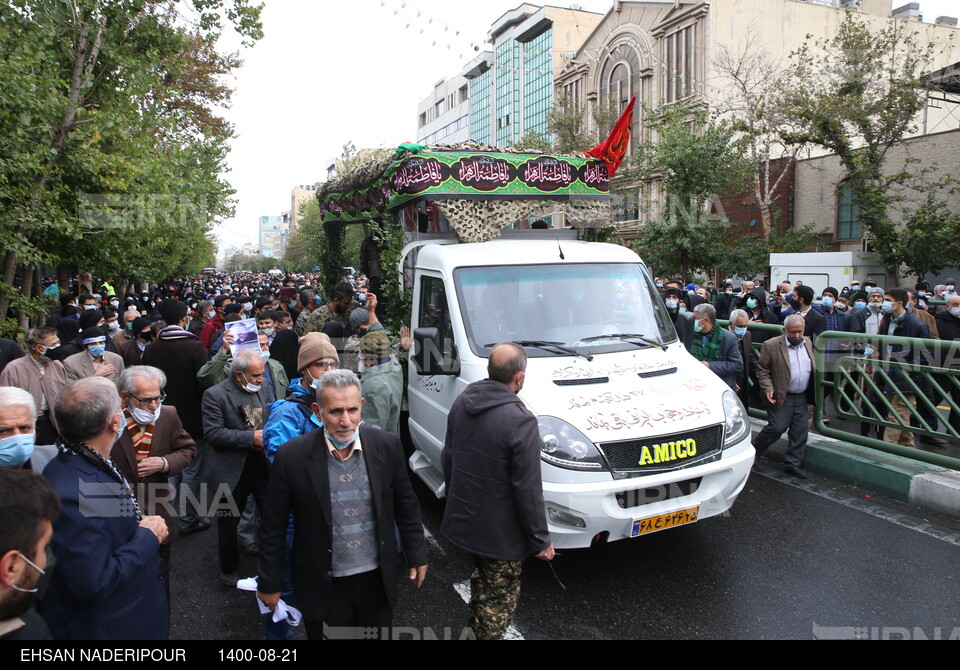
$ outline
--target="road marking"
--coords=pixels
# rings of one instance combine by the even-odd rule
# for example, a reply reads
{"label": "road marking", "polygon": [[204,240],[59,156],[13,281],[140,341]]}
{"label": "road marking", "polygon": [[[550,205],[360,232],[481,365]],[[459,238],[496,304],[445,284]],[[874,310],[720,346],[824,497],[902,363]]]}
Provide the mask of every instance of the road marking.
{"label": "road marking", "polygon": [[928,521],[916,516],[899,513],[875,503],[852,497],[834,490],[819,486],[807,480],[799,480],[767,465],[760,465],[755,467],[753,472],[770,478],[785,484],[868,514],[875,517],[921,533],[956,546],[960,546],[960,533],[933,527]]}
{"label": "road marking", "polygon": [[[455,591],[460,595],[464,602],[469,604],[471,593],[469,580],[468,580],[452,584]],[[509,626],[503,639],[506,640],[522,640],[524,639],[521,633],[513,625]]]}

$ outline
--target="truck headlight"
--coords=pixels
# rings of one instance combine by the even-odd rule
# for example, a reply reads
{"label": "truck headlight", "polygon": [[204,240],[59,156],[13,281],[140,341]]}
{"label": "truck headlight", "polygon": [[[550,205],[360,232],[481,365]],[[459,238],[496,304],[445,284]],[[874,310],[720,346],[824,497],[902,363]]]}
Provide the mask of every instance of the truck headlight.
{"label": "truck headlight", "polygon": [[556,466],[569,469],[595,471],[604,469],[605,465],[603,457],[593,442],[572,425],[558,418],[546,416],[538,417],[538,424],[541,440],[541,458],[546,462]]}
{"label": "truck headlight", "polygon": [[730,390],[726,390],[723,395],[722,401],[725,420],[724,427],[724,448],[732,446],[750,434],[750,424],[747,413],[736,394]]}

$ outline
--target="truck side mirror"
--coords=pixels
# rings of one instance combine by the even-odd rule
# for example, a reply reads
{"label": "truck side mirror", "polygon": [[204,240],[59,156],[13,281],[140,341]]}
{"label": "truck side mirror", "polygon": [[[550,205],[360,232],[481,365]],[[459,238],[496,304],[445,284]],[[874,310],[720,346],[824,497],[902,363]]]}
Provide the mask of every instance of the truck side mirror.
{"label": "truck side mirror", "polygon": [[414,330],[414,351],[412,359],[418,373],[431,376],[458,376],[460,371],[458,352],[455,345],[451,344],[451,351],[445,351],[438,328],[419,328]]}

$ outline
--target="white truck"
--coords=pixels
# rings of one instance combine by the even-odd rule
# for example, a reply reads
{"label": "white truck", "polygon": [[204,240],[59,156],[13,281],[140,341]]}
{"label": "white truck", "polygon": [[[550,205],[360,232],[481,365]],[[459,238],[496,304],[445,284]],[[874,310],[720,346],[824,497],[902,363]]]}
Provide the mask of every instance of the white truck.
{"label": "white truck", "polygon": [[[509,231],[490,241],[463,243],[454,233],[425,234],[414,213],[407,224],[405,282],[412,287],[411,327],[416,343],[409,361],[407,395],[410,432],[414,449],[409,465],[437,496],[445,495],[441,461],[448,412],[455,398],[471,383],[486,378],[487,357],[495,343],[512,340],[525,348],[528,356],[525,385],[518,396],[539,419],[543,487],[550,533],[557,548],[583,548],[683,525],[728,511],[747,481],[754,459],[748,415],[735,393],[685,349],[641,259],[626,247],[577,240],[577,231],[556,229]],[[330,207],[321,193],[322,210]],[[445,174],[434,168],[439,183]],[[401,223],[411,213],[400,212]]]}

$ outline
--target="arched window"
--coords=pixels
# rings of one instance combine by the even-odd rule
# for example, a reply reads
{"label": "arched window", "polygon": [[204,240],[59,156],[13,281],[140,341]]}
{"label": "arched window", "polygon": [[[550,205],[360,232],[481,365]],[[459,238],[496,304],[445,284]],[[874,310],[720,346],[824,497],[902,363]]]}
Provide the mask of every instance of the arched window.
{"label": "arched window", "polygon": [[[622,112],[633,95],[641,96],[640,63],[640,57],[635,47],[630,44],[622,43],[610,51],[604,61],[601,73],[598,101],[604,105],[615,103],[618,112]],[[639,129],[639,110],[634,116],[633,134],[636,138]],[[641,98],[640,103],[645,102]]]}

